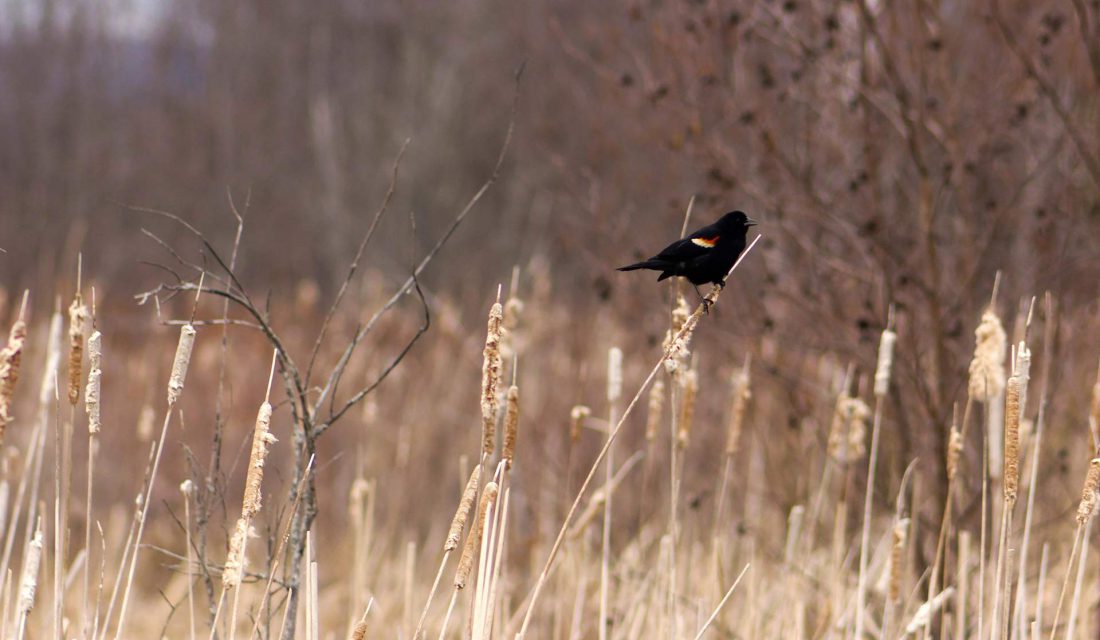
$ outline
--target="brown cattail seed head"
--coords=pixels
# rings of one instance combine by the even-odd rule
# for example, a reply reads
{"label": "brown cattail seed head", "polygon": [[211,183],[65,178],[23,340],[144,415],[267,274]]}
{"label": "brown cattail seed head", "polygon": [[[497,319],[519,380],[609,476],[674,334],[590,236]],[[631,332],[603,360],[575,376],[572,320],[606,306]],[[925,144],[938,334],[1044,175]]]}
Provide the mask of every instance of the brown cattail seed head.
{"label": "brown cattail seed head", "polygon": [[69,366],[69,379],[68,398],[71,405],[75,405],[79,401],[80,394],[83,354],[83,344],[84,326],[87,315],[87,310],[78,291],[69,309],[69,337],[70,343]]}
{"label": "brown cattail seed head", "polygon": [[609,402],[613,403],[621,399],[623,382],[622,375],[622,366],[623,352],[617,347],[613,347],[609,350],[608,365],[608,380],[607,397]]}
{"label": "brown cattail seed head", "polygon": [[1097,491],[1100,486],[1100,458],[1093,458],[1090,463],[1085,482],[1083,487],[1082,496],[1077,512],[1076,519],[1079,526],[1084,526],[1086,522],[1090,519],[1095,511],[1097,500]]}
{"label": "brown cattail seed head", "polygon": [[183,390],[196,333],[195,329],[190,323],[182,326],[172,366],[172,370],[168,385],[168,405],[174,406]]}
{"label": "brown cattail seed head", "polygon": [[648,412],[645,433],[646,442],[652,443],[657,439],[663,406],[665,389],[663,380],[657,380],[652,385],[649,392],[648,403]]}
{"label": "brown cattail seed head", "polygon": [[956,425],[952,424],[949,435],[946,457],[946,464],[948,482],[953,481],[957,474],[959,461],[963,444],[961,435]]}
{"label": "brown cattail seed head", "polygon": [[842,392],[838,397],[834,407],[834,411],[830,425],[830,429],[827,441],[828,452],[831,457],[843,463],[847,458],[846,451],[846,434],[847,430],[846,419],[846,403],[850,399],[846,392]]}
{"label": "brown cattail seed head", "polygon": [[258,513],[261,507],[261,490],[265,461],[269,451],[269,446],[276,442],[276,438],[271,434],[269,429],[272,412],[272,405],[266,401],[260,407],[256,421],[244,496],[242,507],[242,518],[250,519]]}
{"label": "brown cattail seed head", "polygon": [[1005,501],[1010,505],[1015,503],[1017,496],[1019,468],[1019,434],[1020,412],[1020,379],[1016,374],[1009,378],[1006,389],[1004,425],[1004,456],[1003,479],[1003,493]]}
{"label": "brown cattail seed head", "polygon": [[695,402],[698,389],[698,378],[695,370],[691,369],[684,374],[682,384],[682,398],[677,433],[677,446],[683,450],[688,444],[694,416]]}
{"label": "brown cattail seed head", "polygon": [[92,333],[88,341],[90,368],[87,385],[85,391],[85,410],[88,417],[88,426],[90,434],[98,434],[101,428],[101,406],[100,402],[101,390],[101,377],[102,337],[100,332],[97,330]]}
{"label": "brown cattail seed head", "polygon": [[506,406],[504,420],[504,439],[502,447],[502,458],[509,469],[512,464],[515,452],[519,415],[519,395],[518,388],[513,384],[508,390],[506,396]]}
{"label": "brown cattail seed head", "polygon": [[19,611],[25,617],[33,609],[44,541],[40,523],[39,524],[26,555],[19,594]]}
{"label": "brown cattail seed head", "polygon": [[503,313],[502,305],[498,302],[491,307],[488,320],[486,341],[484,349],[481,404],[483,427],[483,454],[486,458],[491,457],[495,448],[495,429],[496,417],[499,406],[498,393],[502,368],[502,361],[500,353],[501,329]]}
{"label": "brown cattail seed head", "polygon": [[969,367],[969,395],[976,400],[986,402],[998,396],[1005,386],[1005,378],[1003,365],[1006,347],[1006,335],[1000,320],[993,309],[984,311],[980,324],[975,331],[976,343],[974,355]]}
{"label": "brown cattail seed head", "polygon": [[1092,389],[1089,420],[1090,431],[1093,434],[1094,442],[1100,441],[1100,368],[1098,368],[1097,376],[1097,380]]}
{"label": "brown cattail seed head", "polygon": [[249,525],[246,519],[243,517],[238,519],[231,539],[230,548],[222,574],[223,589],[231,589],[241,584],[245,567],[245,552],[247,540],[251,533]]}
{"label": "brown cattail seed head", "polygon": [[461,589],[466,586],[481,539],[484,533],[485,523],[489,506],[495,501],[498,491],[498,485],[494,482],[488,482],[479,502],[476,526],[467,537],[459,562],[454,583],[455,588]]}
{"label": "brown cattail seed head", "polygon": [[893,602],[900,601],[901,591],[902,570],[904,563],[904,553],[909,523],[909,519],[902,519],[895,523],[893,530],[893,543],[889,560],[888,583],[888,598]]}
{"label": "brown cattail seed head", "polygon": [[574,444],[579,440],[585,420],[591,415],[591,411],[589,407],[582,405],[575,405],[570,412],[571,425],[570,423],[570,441]]}
{"label": "brown cattail seed head", "polygon": [[744,416],[749,398],[751,397],[750,378],[747,371],[738,371],[733,375],[731,413],[725,451],[727,457],[735,455],[739,449],[741,436],[743,429]]}
{"label": "brown cattail seed head", "polygon": [[888,329],[882,333],[879,347],[876,370],[874,378],[874,395],[881,398],[887,394],[889,387],[894,348],[897,338],[896,333]]}
{"label": "brown cattail seed head", "polygon": [[13,417],[11,409],[14,393],[14,389],[19,377],[22,353],[26,336],[26,323],[21,319],[15,322],[11,328],[7,344],[0,352],[0,442],[2,442],[5,427],[12,421]]}
{"label": "brown cattail seed head", "polygon": [[461,498],[460,503],[453,518],[443,549],[448,552],[457,548],[471,508],[476,497],[480,479],[481,465],[476,465],[471,474]]}
{"label": "brown cattail seed head", "polygon": [[358,622],[355,626],[350,636],[350,640],[365,640],[368,627],[367,622],[364,620]]}

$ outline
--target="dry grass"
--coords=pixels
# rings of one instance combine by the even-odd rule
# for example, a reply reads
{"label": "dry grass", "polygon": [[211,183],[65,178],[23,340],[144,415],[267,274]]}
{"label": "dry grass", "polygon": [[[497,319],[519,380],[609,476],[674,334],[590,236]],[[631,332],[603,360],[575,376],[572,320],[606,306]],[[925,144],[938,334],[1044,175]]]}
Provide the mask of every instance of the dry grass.
{"label": "dry grass", "polygon": [[[1056,319],[1048,310],[1035,317],[1045,328],[1038,341],[1018,326],[1010,363],[1005,330],[993,306],[977,318],[973,362],[953,372],[964,409],[935,423],[922,416],[901,416],[892,400],[908,354],[904,316],[882,322],[878,350],[867,340],[842,359],[739,337],[730,351],[714,348],[715,326],[737,316],[719,300],[708,316],[680,299],[646,327],[649,347],[631,333],[642,328],[604,326],[577,356],[554,343],[577,320],[530,288],[521,307],[515,283],[506,304],[492,304],[485,339],[441,300],[440,342],[403,365],[335,444],[318,452],[322,515],[310,533],[298,630],[301,637],[526,638],[967,638],[1094,637],[1100,572],[1090,542],[1100,471],[1090,433],[1097,421],[1096,353],[1062,354],[1061,364],[1085,375],[1049,383]],[[82,325],[79,296],[66,342],[59,313],[46,323],[22,308],[0,355],[0,417],[9,430],[0,497],[5,544],[2,625],[5,637],[205,637],[270,637],[285,623],[282,577],[288,521],[301,495],[286,480],[286,461],[296,442],[278,384],[255,384],[269,352],[243,338],[227,368],[235,411],[227,421],[227,472],[209,489],[198,469],[219,347],[198,319],[181,326],[174,360],[164,336],[149,329],[147,350],[134,351],[113,338],[115,307],[101,305],[90,329]],[[942,437],[942,458],[913,461],[896,456],[902,426]],[[160,436],[142,443],[133,427],[149,412],[141,399],[167,378],[167,399]],[[213,494],[230,513],[203,528],[197,518]],[[800,358],[802,379],[776,378],[776,361]],[[84,410],[62,421],[75,380]],[[18,379],[20,360],[43,381],[37,390]],[[1074,513],[1068,482],[1086,479]],[[65,457],[69,447],[87,447],[87,463]],[[994,442],[988,427],[999,403],[1000,434]],[[87,483],[66,488],[75,470],[87,471]],[[1031,340],[1037,349],[1037,384],[1031,384]],[[153,353],[157,375],[136,364]],[[397,323],[382,330],[398,341],[404,328]],[[437,600],[438,585],[452,570],[454,578]],[[260,404],[249,432],[244,412]],[[61,375],[67,345],[70,375]],[[776,419],[797,410],[795,423]]]}

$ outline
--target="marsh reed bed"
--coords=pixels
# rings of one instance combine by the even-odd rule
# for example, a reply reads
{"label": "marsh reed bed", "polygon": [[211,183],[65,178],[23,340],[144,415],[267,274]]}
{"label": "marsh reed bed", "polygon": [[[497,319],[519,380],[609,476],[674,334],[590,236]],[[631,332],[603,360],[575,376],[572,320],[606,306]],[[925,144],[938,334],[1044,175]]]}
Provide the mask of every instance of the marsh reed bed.
{"label": "marsh reed bed", "polygon": [[[766,339],[722,336],[720,326],[735,316],[736,286],[710,292],[708,315],[673,283],[665,305],[646,310],[653,320],[618,327],[604,317],[582,318],[556,298],[549,270],[527,266],[488,296],[488,319],[472,320],[443,297],[433,300],[435,337],[410,355],[310,457],[302,475],[288,472],[295,435],[280,354],[247,327],[206,321],[225,312],[201,284],[172,304],[179,326],[149,325],[123,340],[112,322],[119,303],[78,277],[66,305],[33,291],[4,299],[10,334],[0,354],[0,427],[2,431],[0,637],[33,638],[535,638],[1090,638],[1097,634],[1100,575],[1092,532],[1100,477],[1100,376],[1088,314],[1061,310],[1051,294],[1009,302],[996,289],[977,316],[959,320],[974,326],[953,409],[942,423],[898,414],[898,379],[912,374],[906,310],[884,307],[876,344],[864,342],[847,354],[816,352]],[[310,477],[317,478],[318,511],[296,556],[291,531]],[[941,460],[905,458],[898,444],[901,428],[937,437]],[[417,314],[403,311],[382,325],[374,340],[401,342]],[[278,302],[287,316],[316,322],[308,294]],[[390,285],[369,273],[349,295],[377,300]],[[287,563],[299,562],[298,606],[289,617]],[[367,355],[349,366],[349,378],[370,378],[380,366]],[[331,326],[336,335],[355,335],[358,320],[348,311]],[[283,348],[309,348],[304,335],[291,334]],[[225,453],[215,473],[205,461],[217,446]],[[317,362],[339,361],[341,352],[320,350]]]}

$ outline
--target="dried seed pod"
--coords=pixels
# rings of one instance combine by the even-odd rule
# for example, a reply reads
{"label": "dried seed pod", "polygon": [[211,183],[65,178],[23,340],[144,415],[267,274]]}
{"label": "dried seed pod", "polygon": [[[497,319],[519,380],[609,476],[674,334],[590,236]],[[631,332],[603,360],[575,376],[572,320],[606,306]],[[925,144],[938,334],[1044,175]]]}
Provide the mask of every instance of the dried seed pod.
{"label": "dried seed pod", "polygon": [[888,329],[882,332],[878,353],[877,364],[874,379],[874,395],[881,398],[887,394],[889,387],[894,348],[897,338],[895,331]]}
{"label": "dried seed pod", "polygon": [[21,318],[12,325],[7,344],[0,352],[0,443],[2,443],[5,428],[13,419],[11,408],[14,395],[14,389],[19,379],[22,353],[26,337],[27,328],[25,323]]}
{"label": "dried seed pod", "polygon": [[952,481],[957,476],[959,460],[963,446],[961,435],[956,425],[952,424],[949,435],[948,444],[946,454],[946,467],[948,482]]}
{"label": "dried seed pod", "polygon": [[1097,501],[1097,491],[1100,486],[1100,458],[1093,458],[1090,463],[1082,491],[1082,497],[1076,515],[1076,519],[1079,526],[1084,526],[1086,522],[1090,519],[1095,512]]}
{"label": "dried seed pod", "polygon": [[84,327],[87,316],[87,310],[82,301],[81,294],[77,292],[69,309],[69,339],[70,343],[69,362],[69,380],[68,395],[69,403],[75,406],[79,399],[80,395],[83,354]]}
{"label": "dried seed pod", "polygon": [[504,438],[502,448],[502,458],[509,469],[512,465],[515,452],[519,415],[519,395],[518,388],[513,384],[508,390],[506,396],[506,406],[504,420]]}
{"label": "dried seed pod", "polygon": [[725,450],[725,456],[730,457],[736,454],[739,448],[747,402],[751,398],[750,377],[747,370],[742,370],[734,374],[733,379],[732,401],[729,425]]}
{"label": "dried seed pod", "polygon": [[889,559],[888,582],[888,598],[893,602],[900,602],[902,573],[909,521],[906,517],[896,522],[893,529],[893,542]]}
{"label": "dried seed pod", "polygon": [[265,461],[269,451],[269,446],[277,441],[269,430],[272,413],[272,405],[266,401],[261,404],[256,421],[242,508],[242,518],[251,519],[260,511],[262,494],[261,490]]}
{"label": "dried seed pod", "polygon": [[623,352],[617,347],[613,347],[609,350],[608,365],[608,378],[607,397],[609,402],[613,403],[621,399],[623,382],[622,375],[622,368]]}
{"label": "dried seed pod", "polygon": [[652,385],[649,392],[648,403],[648,411],[645,432],[645,438],[648,443],[653,443],[657,437],[663,408],[664,396],[664,382],[661,380],[656,380]]}
{"label": "dried seed pod", "polygon": [[454,582],[454,586],[458,589],[462,589],[466,586],[484,531],[488,509],[495,500],[498,492],[498,485],[494,482],[488,482],[479,502],[476,526],[468,535],[460,558]]}
{"label": "dried seed pod", "polygon": [[681,450],[686,448],[689,442],[694,417],[695,403],[698,390],[698,378],[696,370],[692,369],[687,371],[683,377],[682,386],[682,395],[679,420],[677,427],[677,445]]}
{"label": "dried seed pod", "polygon": [[89,422],[88,426],[90,434],[98,434],[101,428],[101,407],[100,403],[101,391],[101,377],[102,337],[100,332],[97,330],[92,333],[88,341],[90,368],[87,385],[85,391],[85,409]]}
{"label": "dried seed pod", "polygon": [[196,332],[194,327],[190,324],[182,325],[168,385],[168,402],[169,406],[175,406],[183,389],[194,343]]}
{"label": "dried seed pod", "polygon": [[245,518],[241,517],[237,521],[231,540],[229,552],[221,575],[223,588],[230,589],[240,585],[242,580],[245,566],[245,550],[249,534],[249,526]]}
{"label": "dried seed pod", "polygon": [[40,522],[26,554],[19,593],[19,611],[24,617],[30,613],[34,605],[44,540]]}
{"label": "dried seed pod", "polygon": [[570,423],[570,437],[571,443],[576,444],[580,437],[585,420],[591,415],[591,411],[589,407],[582,405],[575,405],[570,412],[571,425]]}
{"label": "dried seed pod", "polygon": [[1000,319],[991,308],[984,312],[979,325],[975,331],[976,343],[974,355],[969,367],[969,379],[968,388],[970,396],[976,400],[986,402],[999,396],[1005,385],[1005,375],[1003,365],[1006,347],[1006,336]]}
{"label": "dried seed pod", "polygon": [[448,552],[457,548],[471,508],[476,497],[480,478],[481,466],[477,464],[471,474],[463,493],[458,507],[452,521],[443,549]]}
{"label": "dried seed pod", "polygon": [[499,407],[499,387],[502,368],[502,361],[500,353],[501,329],[503,313],[502,305],[498,302],[491,307],[487,325],[487,335],[483,355],[481,406],[483,427],[483,457],[490,458],[495,450],[495,434],[496,418]]}
{"label": "dried seed pod", "polygon": [[1020,394],[1021,380],[1016,374],[1009,378],[1006,389],[1004,425],[1004,448],[1003,491],[1004,499],[1008,506],[1013,505],[1017,499],[1019,468],[1019,434],[1020,412]]}

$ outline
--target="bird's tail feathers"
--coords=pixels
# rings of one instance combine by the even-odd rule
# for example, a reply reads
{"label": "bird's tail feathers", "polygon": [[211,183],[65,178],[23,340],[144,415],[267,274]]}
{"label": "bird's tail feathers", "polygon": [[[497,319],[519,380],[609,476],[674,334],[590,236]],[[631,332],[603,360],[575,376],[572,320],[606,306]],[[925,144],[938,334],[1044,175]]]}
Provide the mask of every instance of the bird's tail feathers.
{"label": "bird's tail feathers", "polygon": [[643,269],[651,269],[658,270],[663,269],[665,265],[662,261],[654,260],[651,259],[617,268],[620,271],[629,271]]}

